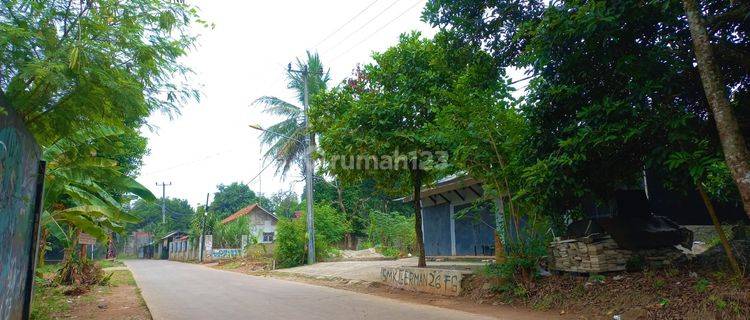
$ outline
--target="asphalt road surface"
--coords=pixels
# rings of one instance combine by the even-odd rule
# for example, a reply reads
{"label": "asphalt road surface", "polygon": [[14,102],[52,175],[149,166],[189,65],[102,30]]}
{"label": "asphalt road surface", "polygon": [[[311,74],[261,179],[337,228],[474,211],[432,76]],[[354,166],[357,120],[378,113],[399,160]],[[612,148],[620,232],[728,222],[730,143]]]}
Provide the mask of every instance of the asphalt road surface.
{"label": "asphalt road surface", "polygon": [[251,276],[208,268],[203,266],[162,260],[130,260],[125,262],[132,272],[135,278],[154,320],[175,319],[255,319],[270,320],[323,319],[327,320],[358,319],[492,319],[486,317],[459,311],[423,305],[413,304],[371,295],[271,278]]}

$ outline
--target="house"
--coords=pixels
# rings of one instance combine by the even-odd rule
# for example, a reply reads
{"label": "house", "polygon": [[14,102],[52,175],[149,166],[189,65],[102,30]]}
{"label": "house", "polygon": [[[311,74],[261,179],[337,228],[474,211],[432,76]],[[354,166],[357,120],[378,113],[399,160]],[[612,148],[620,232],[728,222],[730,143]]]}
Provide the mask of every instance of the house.
{"label": "house", "polygon": [[278,219],[274,214],[261,207],[256,203],[241,209],[221,221],[222,224],[226,224],[236,220],[244,216],[249,216],[248,229],[250,237],[254,237],[257,243],[274,243],[276,226]]}
{"label": "house", "polygon": [[134,231],[126,237],[126,243],[124,246],[124,253],[128,255],[137,256],[141,257],[138,249],[152,242],[153,235],[149,232],[141,231]]}
{"label": "house", "polygon": [[169,259],[170,251],[174,251],[177,240],[187,236],[187,233],[180,231],[173,231],[159,239],[154,241],[151,243],[140,248],[139,257],[151,259]]}
{"label": "house", "polygon": [[[495,227],[502,224],[497,221],[496,216],[489,205],[492,200],[485,198],[481,182],[470,177],[462,176],[452,176],[436,182],[436,186],[422,190],[420,196],[422,208],[422,229],[426,256],[494,256],[495,244]],[[412,197],[399,199],[405,202],[412,202]]]}

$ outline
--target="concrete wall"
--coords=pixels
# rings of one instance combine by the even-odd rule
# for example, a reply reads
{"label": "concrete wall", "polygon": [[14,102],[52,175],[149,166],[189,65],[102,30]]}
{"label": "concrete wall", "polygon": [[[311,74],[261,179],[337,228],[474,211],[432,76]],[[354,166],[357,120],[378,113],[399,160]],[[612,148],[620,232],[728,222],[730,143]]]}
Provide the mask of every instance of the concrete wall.
{"label": "concrete wall", "polygon": [[453,296],[457,296],[461,293],[462,287],[462,282],[468,273],[464,271],[427,268],[403,267],[381,267],[381,281],[390,286],[406,290]]}
{"label": "concrete wall", "polygon": [[212,259],[215,260],[229,259],[243,256],[243,252],[241,249],[233,248],[221,248],[217,249],[213,249],[212,252]]}
{"label": "concrete wall", "polygon": [[265,213],[260,210],[255,210],[250,214],[249,225],[249,235],[255,238],[255,243],[271,243],[274,241],[264,241],[263,233],[274,233],[273,239],[275,240],[275,233],[277,221],[275,218]]}
{"label": "concrete wall", "polygon": [[[180,239],[182,240],[175,240],[169,244],[169,260],[180,261],[200,261],[200,240]],[[212,241],[212,235],[206,235],[205,249],[204,254],[204,261],[212,261],[213,254]]]}

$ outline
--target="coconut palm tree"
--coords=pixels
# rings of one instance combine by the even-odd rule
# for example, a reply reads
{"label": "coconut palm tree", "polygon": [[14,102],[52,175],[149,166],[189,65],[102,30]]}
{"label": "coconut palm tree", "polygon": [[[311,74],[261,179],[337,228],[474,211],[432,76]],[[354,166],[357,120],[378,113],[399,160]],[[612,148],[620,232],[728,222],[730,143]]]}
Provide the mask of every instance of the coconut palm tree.
{"label": "coconut palm tree", "polygon": [[[303,142],[305,133],[303,108],[304,96],[304,82],[303,75],[297,72],[287,71],[288,88],[294,90],[297,95],[297,101],[293,103],[285,101],[281,98],[270,96],[264,96],[257,99],[254,104],[263,106],[265,113],[283,117],[281,121],[267,128],[261,135],[261,143],[269,147],[264,156],[264,160],[276,161],[276,174],[285,175],[293,164],[304,166],[304,154],[306,150]],[[327,83],[330,79],[329,71],[324,68],[317,53],[308,52],[306,62],[297,58],[295,65],[296,70],[309,70],[308,83],[308,93],[310,97],[326,90]],[[314,136],[310,144],[315,145]]]}

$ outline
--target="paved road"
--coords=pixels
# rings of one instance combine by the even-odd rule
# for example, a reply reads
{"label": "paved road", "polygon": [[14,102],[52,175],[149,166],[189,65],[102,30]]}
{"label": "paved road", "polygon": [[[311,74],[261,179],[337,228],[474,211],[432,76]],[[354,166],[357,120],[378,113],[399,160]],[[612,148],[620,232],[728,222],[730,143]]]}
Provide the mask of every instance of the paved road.
{"label": "paved road", "polygon": [[270,278],[251,276],[208,268],[203,266],[162,260],[130,260],[125,262],[133,273],[154,320],[173,319],[253,319],[274,320],[321,319],[330,320],[355,319],[492,319],[485,317],[453,310],[407,303],[385,298],[342,290]]}

